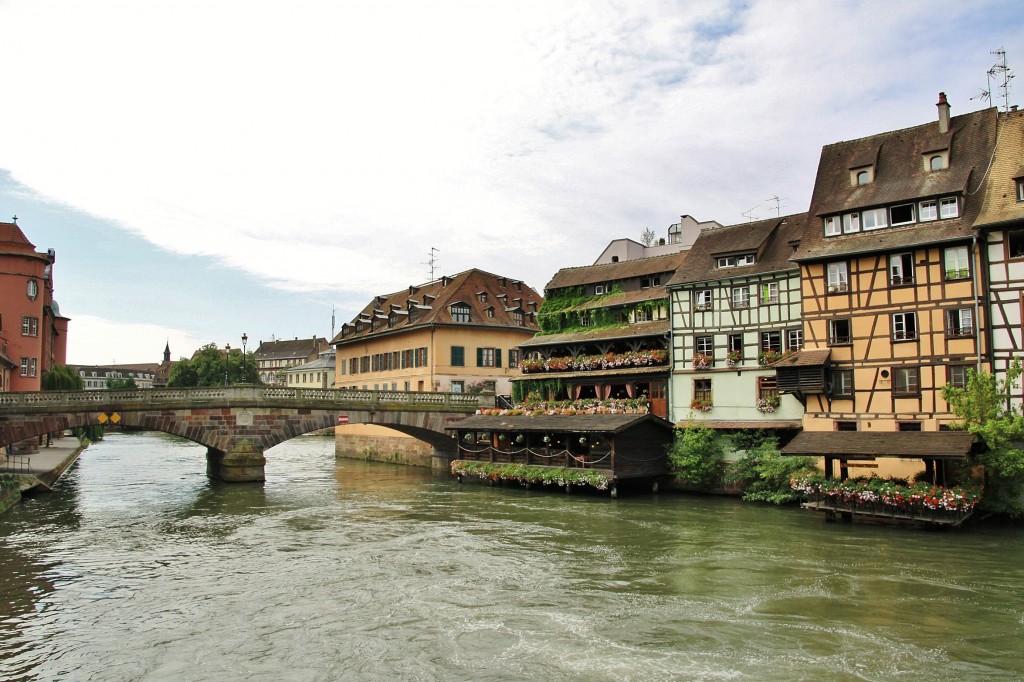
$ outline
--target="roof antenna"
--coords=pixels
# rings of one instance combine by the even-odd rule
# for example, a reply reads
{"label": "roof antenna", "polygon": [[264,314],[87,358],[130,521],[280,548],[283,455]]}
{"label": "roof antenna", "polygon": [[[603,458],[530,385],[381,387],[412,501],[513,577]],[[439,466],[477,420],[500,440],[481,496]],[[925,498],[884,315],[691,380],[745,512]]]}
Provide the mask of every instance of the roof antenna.
{"label": "roof antenna", "polygon": [[757,207],[757,205],[746,211],[741,213],[741,215],[747,218],[751,222],[755,220],[753,214]]}
{"label": "roof antenna", "polygon": [[[993,78],[997,79],[996,87],[1002,90],[1002,95],[1004,111],[1009,111],[1009,89],[1010,81],[1014,76],[1013,72],[1009,69],[1006,58],[1006,54],[1005,49],[1001,48],[990,53],[997,56],[997,62],[987,72],[987,89],[982,91],[977,95],[969,99],[974,100],[978,100],[987,101],[989,106],[993,106],[993,100],[992,93],[993,89],[992,82]],[[997,81],[1001,77],[1001,82]]]}
{"label": "roof antenna", "polygon": [[435,268],[437,260],[434,254],[439,251],[435,247],[431,247],[428,259],[428,261],[424,264],[429,266],[430,273],[430,277],[429,281],[434,281],[435,277]]}
{"label": "roof antenna", "polygon": [[775,205],[774,209],[777,217],[781,216],[781,202],[789,198],[787,197],[780,198],[778,195],[774,195],[765,201],[770,202],[774,201]]}

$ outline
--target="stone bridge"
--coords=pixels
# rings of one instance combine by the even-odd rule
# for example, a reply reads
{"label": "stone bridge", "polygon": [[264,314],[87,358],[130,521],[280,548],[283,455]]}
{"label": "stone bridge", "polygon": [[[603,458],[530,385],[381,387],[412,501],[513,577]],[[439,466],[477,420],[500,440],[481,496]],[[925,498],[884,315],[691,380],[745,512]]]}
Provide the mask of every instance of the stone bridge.
{"label": "stone bridge", "polygon": [[443,431],[446,425],[475,412],[478,407],[493,405],[493,395],[389,391],[305,389],[258,386],[201,387],[197,388],[0,393],[0,446],[71,428],[99,424],[115,424],[126,427],[167,432],[207,446],[207,474],[218,479],[235,482],[264,480],[265,450],[292,437],[346,423],[365,423],[386,426],[432,444],[438,465],[451,458],[456,449],[453,439]]}

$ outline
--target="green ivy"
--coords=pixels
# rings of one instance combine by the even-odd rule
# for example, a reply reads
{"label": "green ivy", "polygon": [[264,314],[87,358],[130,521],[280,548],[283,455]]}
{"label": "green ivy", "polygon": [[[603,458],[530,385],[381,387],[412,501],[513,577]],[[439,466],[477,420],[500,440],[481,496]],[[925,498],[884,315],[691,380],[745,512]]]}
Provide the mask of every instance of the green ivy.
{"label": "green ivy", "polygon": [[531,393],[535,393],[540,396],[540,400],[553,400],[563,391],[563,383],[561,379],[537,379],[535,380],[519,381],[513,382],[512,391],[512,401],[517,404],[526,402]]}
{"label": "green ivy", "polygon": [[606,490],[610,482],[608,475],[597,470],[560,467],[550,467],[510,463],[505,464],[460,460],[456,460],[451,463],[451,472],[456,475],[467,475],[494,480],[513,480],[525,483],[539,483],[545,485],[588,485],[600,490]]}

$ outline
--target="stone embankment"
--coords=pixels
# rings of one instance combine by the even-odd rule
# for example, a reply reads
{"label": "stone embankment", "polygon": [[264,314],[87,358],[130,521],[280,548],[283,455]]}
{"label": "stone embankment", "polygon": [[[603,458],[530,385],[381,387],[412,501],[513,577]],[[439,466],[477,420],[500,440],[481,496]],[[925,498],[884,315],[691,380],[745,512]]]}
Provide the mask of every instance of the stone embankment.
{"label": "stone embankment", "polygon": [[59,478],[74,463],[85,448],[76,437],[68,435],[60,438],[53,439],[50,445],[40,445],[37,452],[0,457],[0,514],[19,502],[23,493],[35,491],[49,491]]}

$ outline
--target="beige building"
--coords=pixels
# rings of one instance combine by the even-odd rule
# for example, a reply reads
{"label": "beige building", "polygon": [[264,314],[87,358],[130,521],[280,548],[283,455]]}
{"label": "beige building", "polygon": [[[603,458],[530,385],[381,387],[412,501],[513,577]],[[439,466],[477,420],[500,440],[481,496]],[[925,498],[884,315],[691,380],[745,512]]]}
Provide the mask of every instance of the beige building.
{"label": "beige building", "polygon": [[331,348],[321,352],[316,360],[283,370],[285,385],[290,388],[331,389],[335,388],[335,350]]}
{"label": "beige building", "polygon": [[302,339],[296,338],[292,340],[279,340],[261,341],[254,354],[258,369],[260,382],[268,385],[287,386],[285,370],[316,360],[320,352],[326,350],[329,346],[327,340],[321,337],[314,337]]}

